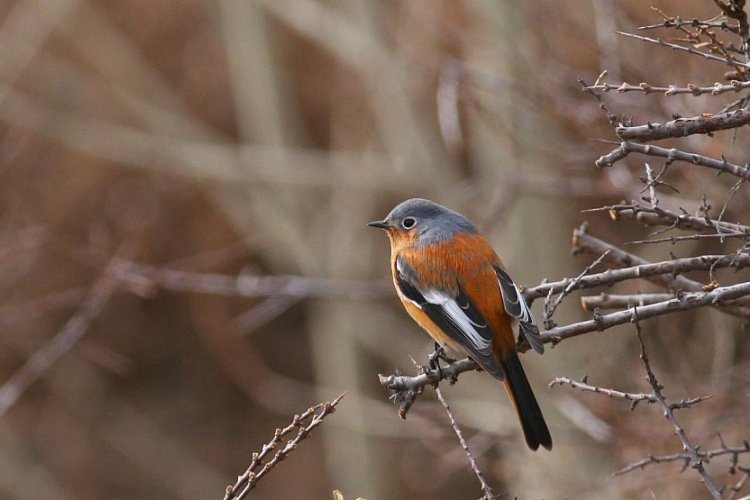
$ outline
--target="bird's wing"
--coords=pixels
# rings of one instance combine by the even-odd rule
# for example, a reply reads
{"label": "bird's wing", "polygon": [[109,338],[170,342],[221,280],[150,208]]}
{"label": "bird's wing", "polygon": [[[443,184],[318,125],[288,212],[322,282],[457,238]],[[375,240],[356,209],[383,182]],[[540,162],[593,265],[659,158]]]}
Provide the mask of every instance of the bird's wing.
{"label": "bird's wing", "polygon": [[483,316],[469,298],[464,290],[458,284],[455,292],[440,290],[432,288],[423,289],[416,278],[414,272],[403,259],[397,258],[395,264],[395,273],[398,286],[402,296],[424,312],[444,333],[464,348],[479,365],[494,376],[502,379],[503,372],[492,351],[493,333]]}
{"label": "bird's wing", "polygon": [[518,320],[521,330],[532,347],[537,352],[541,354],[545,351],[538,327],[535,324],[531,311],[522,296],[518,288],[505,270],[498,266],[493,266],[497,275],[501,290],[506,313]]}

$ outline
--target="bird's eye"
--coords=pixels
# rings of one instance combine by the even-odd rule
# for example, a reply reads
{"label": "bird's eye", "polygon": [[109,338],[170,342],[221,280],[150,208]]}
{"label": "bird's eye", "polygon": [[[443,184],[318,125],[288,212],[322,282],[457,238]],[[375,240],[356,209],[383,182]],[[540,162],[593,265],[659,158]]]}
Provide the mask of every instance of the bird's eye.
{"label": "bird's eye", "polygon": [[406,217],[402,222],[402,226],[407,229],[409,229],[415,225],[416,221],[415,219],[411,217]]}

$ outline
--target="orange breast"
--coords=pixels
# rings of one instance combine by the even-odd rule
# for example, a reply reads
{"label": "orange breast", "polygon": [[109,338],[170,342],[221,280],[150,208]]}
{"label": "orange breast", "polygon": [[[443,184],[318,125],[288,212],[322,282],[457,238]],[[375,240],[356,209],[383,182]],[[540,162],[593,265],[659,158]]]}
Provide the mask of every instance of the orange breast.
{"label": "orange breast", "polygon": [[[503,359],[507,350],[515,350],[515,340],[511,325],[511,318],[505,313],[499,284],[493,265],[500,265],[500,261],[492,248],[481,235],[461,235],[448,242],[434,244],[427,247],[417,247],[413,245],[394,245],[392,251],[392,268],[395,272],[395,258],[401,258],[413,269],[418,271],[420,279],[419,285],[421,289],[439,289],[451,293],[457,293],[459,285],[485,319],[493,332],[493,351],[498,358]],[[437,341],[455,348],[456,344],[431,321],[419,308],[402,299],[407,310],[414,320]]]}

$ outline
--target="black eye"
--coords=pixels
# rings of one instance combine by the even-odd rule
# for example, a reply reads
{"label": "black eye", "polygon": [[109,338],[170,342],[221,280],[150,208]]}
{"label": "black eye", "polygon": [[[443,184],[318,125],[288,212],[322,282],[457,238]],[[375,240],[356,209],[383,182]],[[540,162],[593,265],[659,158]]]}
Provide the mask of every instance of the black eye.
{"label": "black eye", "polygon": [[414,226],[416,222],[415,218],[409,217],[408,217],[404,219],[403,218],[402,225],[404,228],[408,229]]}

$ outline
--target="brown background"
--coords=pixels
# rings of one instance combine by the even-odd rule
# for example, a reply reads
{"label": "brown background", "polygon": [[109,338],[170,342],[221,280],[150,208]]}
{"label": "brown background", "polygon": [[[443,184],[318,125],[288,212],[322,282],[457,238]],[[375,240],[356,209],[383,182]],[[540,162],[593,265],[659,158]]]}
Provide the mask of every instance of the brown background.
{"label": "brown background", "polygon": [[[432,346],[406,315],[388,287],[387,239],[364,226],[407,197],[426,196],[465,213],[484,230],[520,285],[577,275],[591,260],[569,256],[571,230],[588,218],[593,232],[618,244],[646,236],[639,226],[613,224],[602,214],[581,214],[581,210],[640,196],[643,163],[636,158],[603,172],[592,165],[614,137],[594,99],[580,92],[577,76],[591,83],[604,68],[610,81],[711,84],[722,79],[725,67],[614,35],[661,19],[645,2],[585,0],[517,2],[464,1],[178,0],[13,0],[0,2],[0,381],[5,381],[67,322],[110,257],[125,244],[140,264],[202,272],[289,275],[365,281],[375,296],[268,299],[266,319],[255,307],[264,300],[148,287],[118,291],[72,351],[59,359],[0,420],[0,497],[13,498],[219,498],[273,431],[311,404],[348,392],[339,410],[255,489],[254,498],[326,498],[337,488],[348,498],[389,499],[477,498],[481,492],[439,404],[429,390],[403,423],[377,382],[376,373],[413,369],[409,357],[422,361]],[[467,374],[445,393],[495,491],[521,498],[645,498],[684,498],[705,493],[695,476],[672,463],[613,479],[609,474],[650,453],[675,453],[681,448],[658,408],[644,404],[631,414],[626,402],[545,386],[554,376],[590,377],[591,382],[637,392],[647,390],[630,327],[568,340],[543,356],[522,357],[556,441],[553,453],[528,451],[502,389],[485,374]],[[714,399],[680,415],[691,436],[708,448],[718,446],[717,431],[734,444],[747,437],[748,343],[735,320],[705,310],[644,324],[656,371],[674,400],[711,393]],[[721,108],[708,97],[607,95],[613,110],[640,123]],[[673,166],[670,180],[681,192],[664,194],[665,205],[696,211],[702,193],[720,207],[733,181],[685,166]],[[704,243],[633,248],[650,260],[716,251]],[[690,148],[714,155],[742,151],[744,136],[691,139]],[[662,1],[657,5],[668,14],[707,18],[717,13],[710,1]],[[563,303],[555,318],[562,323],[585,317],[574,297]],[[741,193],[732,200],[726,220],[740,220],[748,201]],[[717,459],[710,470],[721,478],[727,466]]]}

